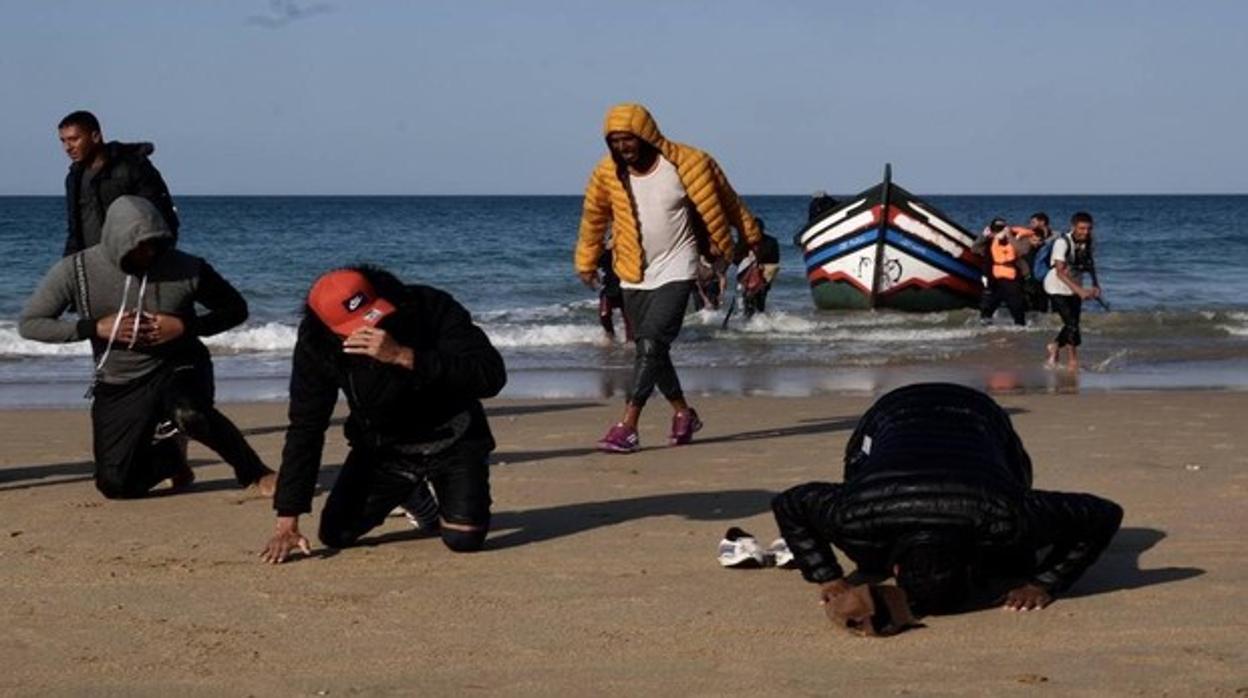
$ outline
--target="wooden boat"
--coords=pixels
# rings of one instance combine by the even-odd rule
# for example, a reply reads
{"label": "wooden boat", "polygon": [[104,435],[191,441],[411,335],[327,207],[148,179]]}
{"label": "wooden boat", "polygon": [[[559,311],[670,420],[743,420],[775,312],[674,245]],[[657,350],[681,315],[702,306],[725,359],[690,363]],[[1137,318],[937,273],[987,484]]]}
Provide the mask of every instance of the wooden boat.
{"label": "wooden boat", "polygon": [[861,309],[884,308],[917,312],[938,311],[977,306],[982,290],[981,258],[970,249],[976,237],[931,205],[891,182],[891,165],[886,165],[883,182],[824,212],[795,236],[794,242],[802,251],[815,305],[821,309]]}

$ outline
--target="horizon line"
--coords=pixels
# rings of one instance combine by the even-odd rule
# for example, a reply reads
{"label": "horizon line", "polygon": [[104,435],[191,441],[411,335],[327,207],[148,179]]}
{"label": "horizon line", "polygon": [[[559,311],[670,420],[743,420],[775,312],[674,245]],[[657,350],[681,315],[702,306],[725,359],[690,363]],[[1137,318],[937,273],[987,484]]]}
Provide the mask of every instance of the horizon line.
{"label": "horizon line", "polygon": [[[210,193],[176,194],[173,199],[222,197],[239,198],[455,198],[583,198],[584,192],[568,193],[351,193]],[[1207,192],[1047,192],[1028,193],[1008,192],[974,192],[970,193],[928,192],[919,195],[926,197],[1075,197],[1079,196],[1094,197],[1169,197],[1192,196],[1248,196],[1248,192],[1213,191]],[[65,194],[61,193],[0,193],[0,198],[64,198]],[[743,193],[741,197],[785,197],[812,198],[810,193]],[[862,192],[845,193],[829,192],[835,197],[854,197]]]}

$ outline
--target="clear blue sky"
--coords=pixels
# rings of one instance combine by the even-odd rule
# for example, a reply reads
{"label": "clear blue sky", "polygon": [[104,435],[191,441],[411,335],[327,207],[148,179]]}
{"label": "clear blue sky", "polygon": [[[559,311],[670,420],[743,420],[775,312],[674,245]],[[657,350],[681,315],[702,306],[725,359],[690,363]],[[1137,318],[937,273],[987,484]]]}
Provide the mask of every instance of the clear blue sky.
{"label": "clear blue sky", "polygon": [[276,15],[268,0],[213,2],[0,2],[0,194],[59,194],[66,161],[55,138],[54,123],[75,107],[95,110],[109,139],[156,141],[156,161],[176,194],[351,194],[578,193],[604,147],[599,130],[606,107],[622,100],[648,104],[669,136],[713,152],[742,193],[805,193],[818,188],[847,193],[872,184],[887,159],[908,189],[932,193],[1077,193],[1248,192],[1248,1],[1087,3],[1063,0],[947,2],[519,2],[341,2],[275,29],[247,18]]}

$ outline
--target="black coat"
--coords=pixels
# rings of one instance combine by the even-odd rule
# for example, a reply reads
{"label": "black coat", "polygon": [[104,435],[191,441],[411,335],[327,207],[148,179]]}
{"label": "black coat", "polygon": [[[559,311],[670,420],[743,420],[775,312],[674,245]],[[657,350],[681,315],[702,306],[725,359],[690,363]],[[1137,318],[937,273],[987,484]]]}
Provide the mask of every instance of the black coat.
{"label": "black coat", "polygon": [[[936,535],[964,546],[967,558],[982,569],[1009,569],[1031,575],[1031,580],[1056,593],[1067,588],[1097,559],[1119,527],[1123,512],[1117,504],[1092,495],[1031,490],[1031,462],[1006,413],[987,396],[968,388],[946,384],[920,384],[896,390],[882,397],[861,420],[846,448],[844,483],[807,483],[777,495],[772,505],[781,532],[808,581],[822,583],[844,576],[830,545],[838,547],[866,573],[888,575],[898,542]],[[1051,545],[1053,550],[1037,565],[1030,564],[1036,552]],[[1019,570],[1016,564],[1024,559],[1029,569]]]}
{"label": "black coat", "polygon": [[413,371],[342,352],[342,341],[313,314],[307,313],[299,328],[290,381],[289,421],[274,505],[280,515],[296,515],[309,511],[321,462],[324,439],[340,390],[346,395],[350,411],[344,431],[351,446],[383,454],[389,446],[438,439],[440,426],[466,410],[472,420],[461,440],[475,442],[486,454],[495,446],[480,399],[495,396],[507,382],[504,361],[464,308],[447,293],[427,286],[404,286],[387,273],[364,269],[380,295],[395,304],[396,312],[382,322],[381,327],[416,354]]}
{"label": "black coat", "polygon": [[[179,221],[172,198],[160,173],[147,157],[155,150],[151,143],[126,144],[114,141],[105,145],[106,152],[104,165],[90,182],[102,216],[117,198],[124,195],[136,195],[152,201],[176,238],[179,226]],[[83,163],[73,163],[70,168],[65,181],[67,212],[67,238],[64,250],[64,257],[79,251],[85,247],[80,216],[80,188]]]}

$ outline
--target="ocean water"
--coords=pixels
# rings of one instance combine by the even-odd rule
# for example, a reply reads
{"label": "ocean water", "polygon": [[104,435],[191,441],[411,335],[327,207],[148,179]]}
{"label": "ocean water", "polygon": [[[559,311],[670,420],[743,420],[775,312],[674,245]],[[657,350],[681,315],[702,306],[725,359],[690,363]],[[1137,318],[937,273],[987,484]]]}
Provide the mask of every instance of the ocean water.
{"label": "ocean water", "polygon": [[[510,395],[609,395],[618,393],[633,357],[631,347],[606,342],[596,319],[596,298],[573,276],[571,258],[580,211],[580,197],[179,197],[182,249],[205,257],[250,300],[251,318],[244,326],[209,340],[226,397],[281,399],[303,294],[320,271],[354,261],[380,264],[405,279],[445,288],[467,306],[504,355],[513,376]],[[1086,306],[1083,387],[1248,387],[1248,231],[1248,196],[927,196],[967,229],[977,230],[996,214],[1023,223],[1032,211],[1046,210],[1059,226],[1075,210],[1089,210],[1096,218],[1098,269],[1113,313]],[[1057,329],[1056,317],[1038,315],[1030,328],[980,327],[975,311],[914,315],[885,312],[823,312],[813,309],[799,251],[790,242],[804,222],[806,197],[762,196],[745,198],[782,244],[782,270],[765,315],[721,329],[722,313],[691,313],[674,356],[692,389],[794,393],[823,389],[872,389],[880,375],[979,376],[976,380],[1028,387],[1050,387],[1053,379],[1035,371],[1045,343]],[[15,320],[25,299],[62,248],[65,232],[63,200],[59,197],[0,197],[0,405],[78,404],[90,370],[86,343],[55,346],[21,340]]]}

